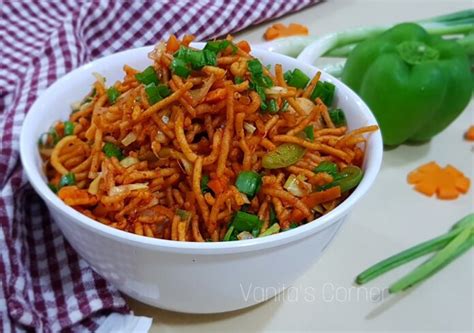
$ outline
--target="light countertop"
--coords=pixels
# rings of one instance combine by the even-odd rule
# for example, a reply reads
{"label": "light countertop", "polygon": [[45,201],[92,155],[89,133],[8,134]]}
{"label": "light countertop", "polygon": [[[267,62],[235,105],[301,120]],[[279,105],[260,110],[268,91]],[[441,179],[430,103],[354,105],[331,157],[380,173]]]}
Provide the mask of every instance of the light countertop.
{"label": "light countertop", "polygon": [[[474,267],[474,254],[472,250],[418,287],[398,297],[387,296],[383,291],[389,284],[413,268],[419,261],[398,269],[361,287],[355,287],[352,282],[357,274],[375,262],[415,244],[445,232],[455,221],[473,210],[474,189],[455,201],[443,201],[425,197],[411,189],[406,180],[406,175],[421,164],[434,160],[441,165],[452,164],[473,180],[474,145],[463,140],[463,134],[474,121],[474,101],[452,125],[428,144],[416,146],[405,146],[385,151],[382,169],[373,187],[348,218],[341,231],[317,263],[289,289],[275,298],[254,307],[230,313],[211,315],[192,315],[175,313],[154,308],[130,299],[129,304],[136,314],[153,317],[152,332],[175,332],[244,331],[248,332],[305,331],[473,331]],[[473,2],[468,0],[398,0],[381,1],[369,0],[331,0],[277,20],[284,23],[297,22],[307,25],[311,33],[317,35],[357,26],[382,24],[420,19],[473,7]],[[253,43],[260,42],[268,24],[247,30],[236,35],[237,39],[245,39]]]}

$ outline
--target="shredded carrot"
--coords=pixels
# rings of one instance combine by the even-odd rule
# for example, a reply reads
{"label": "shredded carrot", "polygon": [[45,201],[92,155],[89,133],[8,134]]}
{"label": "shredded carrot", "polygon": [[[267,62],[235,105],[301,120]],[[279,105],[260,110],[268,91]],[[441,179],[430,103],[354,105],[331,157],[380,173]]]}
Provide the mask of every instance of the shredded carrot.
{"label": "shredded carrot", "polygon": [[450,165],[442,168],[435,162],[430,162],[421,166],[410,173],[407,178],[408,183],[414,185],[415,190],[425,195],[430,196],[436,194],[438,199],[449,200],[456,199],[461,194],[466,194],[470,186],[470,181],[464,174],[454,167]]}
{"label": "shredded carrot", "polygon": [[[341,191],[339,186],[335,186],[323,191],[318,192],[314,192],[302,198],[301,201],[310,209],[314,208],[316,205],[334,200],[341,196]],[[297,222],[301,222],[305,217],[303,213],[299,210],[293,210],[291,216],[291,220]]]}
{"label": "shredded carrot", "polygon": [[235,45],[243,51],[247,53],[249,53],[251,50],[250,44],[247,41],[243,40],[241,41],[240,41]]}
{"label": "shredded carrot", "polygon": [[472,127],[471,125],[465,134],[465,139],[469,141],[474,141],[474,125],[472,125]]}
{"label": "shredded carrot", "polygon": [[267,40],[272,40],[278,38],[291,36],[298,35],[308,35],[309,33],[308,28],[302,24],[291,23],[287,26],[281,23],[277,23],[270,26],[265,32],[263,37]]}
{"label": "shredded carrot", "polygon": [[179,48],[180,44],[178,40],[175,36],[176,35],[171,35],[168,40],[166,46],[166,51],[170,53],[176,52]]}

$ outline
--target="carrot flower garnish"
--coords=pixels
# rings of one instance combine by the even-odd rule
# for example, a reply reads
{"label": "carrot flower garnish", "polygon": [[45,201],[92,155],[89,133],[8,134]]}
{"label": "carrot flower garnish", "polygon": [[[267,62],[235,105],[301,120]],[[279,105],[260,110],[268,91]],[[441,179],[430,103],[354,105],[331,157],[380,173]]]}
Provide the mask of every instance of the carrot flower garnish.
{"label": "carrot flower garnish", "polygon": [[407,178],[408,183],[414,185],[414,189],[419,192],[428,196],[436,194],[437,198],[447,200],[456,199],[460,193],[467,193],[470,186],[470,181],[464,174],[454,167],[448,164],[446,167],[442,168],[435,162],[430,162],[421,166],[409,174]]}

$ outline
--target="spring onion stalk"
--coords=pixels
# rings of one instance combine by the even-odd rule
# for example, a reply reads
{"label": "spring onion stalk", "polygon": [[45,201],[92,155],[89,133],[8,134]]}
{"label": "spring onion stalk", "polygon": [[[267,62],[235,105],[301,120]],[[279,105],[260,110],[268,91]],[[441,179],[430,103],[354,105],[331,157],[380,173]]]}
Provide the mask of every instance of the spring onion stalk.
{"label": "spring onion stalk", "polygon": [[424,280],[451,262],[457,257],[469,249],[474,243],[473,238],[474,228],[465,228],[444,248],[430,259],[410,273],[390,286],[389,289],[389,293],[396,293],[404,290]]}
{"label": "spring onion stalk", "polygon": [[364,284],[393,269],[427,254],[442,249],[464,229],[457,229],[448,233],[417,245],[390,257],[378,263],[359,274],[356,278],[356,283],[360,285]]}
{"label": "spring onion stalk", "polygon": [[[356,283],[360,285],[364,284],[389,271],[403,264],[435,251],[441,250],[438,254],[445,249],[463,232],[468,232],[472,235],[474,228],[474,214],[469,214],[454,225],[449,232],[433,239],[422,243],[408,249],[388,258],[378,263],[359,274],[356,278]],[[454,250],[449,252],[452,256],[438,264],[434,268],[427,270],[424,268],[423,272],[426,272],[427,277],[443,267],[469,249],[472,244],[473,237],[471,237]],[[393,293],[403,289],[397,289],[403,284],[396,284]],[[415,276],[419,282],[423,276]],[[404,285],[407,281],[412,282],[413,277],[408,280],[404,280]],[[472,243],[466,248],[468,242]]]}
{"label": "spring onion stalk", "polygon": [[[377,35],[392,27],[393,24],[387,25],[368,27],[362,27],[329,34],[318,37],[311,36],[305,37],[292,37],[277,39],[273,41],[260,44],[255,46],[257,48],[262,48],[267,50],[284,54],[291,56],[295,56],[299,54],[298,59],[307,62],[314,63],[315,60],[323,56],[342,57],[346,57],[356,44],[366,39]],[[450,36],[470,33],[473,29],[474,19],[474,10],[465,10],[414,22],[424,27],[430,34],[442,36]],[[461,45],[467,50],[468,54],[474,54],[474,37],[462,39]]]}

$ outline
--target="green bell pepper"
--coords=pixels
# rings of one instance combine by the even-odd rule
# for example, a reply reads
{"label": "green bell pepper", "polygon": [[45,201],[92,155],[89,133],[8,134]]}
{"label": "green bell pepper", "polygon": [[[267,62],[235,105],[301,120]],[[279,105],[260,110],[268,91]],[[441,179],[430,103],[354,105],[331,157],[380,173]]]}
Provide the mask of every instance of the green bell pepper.
{"label": "green bell pepper", "polygon": [[371,109],[380,125],[385,145],[398,145],[407,141],[416,142],[427,141],[447,127],[462,111],[471,99],[473,83],[468,57],[462,47],[454,41],[444,40],[437,36],[430,35],[419,25],[412,23],[401,23],[377,36],[360,43],[350,54],[342,74],[343,81],[362,97]]}

